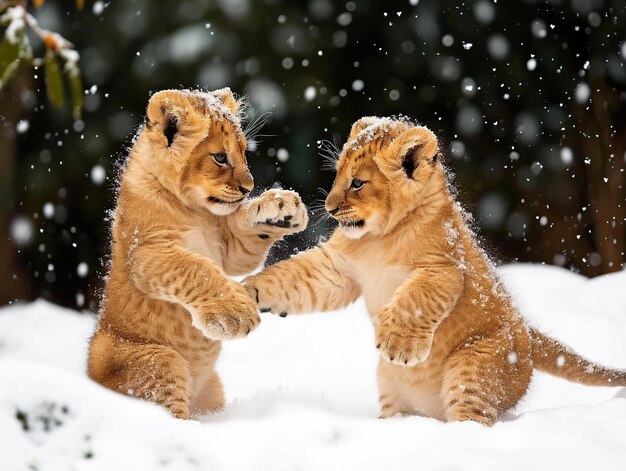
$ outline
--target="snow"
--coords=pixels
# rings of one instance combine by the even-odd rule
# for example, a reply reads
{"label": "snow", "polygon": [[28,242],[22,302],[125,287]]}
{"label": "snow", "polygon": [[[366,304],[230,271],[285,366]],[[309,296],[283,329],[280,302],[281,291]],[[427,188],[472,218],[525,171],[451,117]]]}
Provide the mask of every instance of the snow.
{"label": "snow", "polygon": [[364,83],[363,80],[359,79],[352,81],[352,89],[356,92],[362,91],[364,87]]}
{"label": "snow", "polygon": [[60,56],[66,61],[64,66],[66,71],[78,70],[78,63],[80,59],[80,55],[75,49],[64,48],[59,51]]}
{"label": "snow", "polygon": [[289,158],[289,153],[287,149],[283,148],[279,148],[276,152],[276,157],[278,161],[282,163],[286,162]]}
{"label": "snow", "polygon": [[[375,379],[377,356],[373,343],[373,331],[361,300],[342,312],[282,318],[265,314],[259,328],[247,339],[226,342],[218,366],[224,382],[228,401],[225,412],[196,421],[177,421],[156,405],[118,395],[90,381],[84,374],[86,346],[93,327],[92,316],[78,314],[42,301],[0,308],[0,470],[36,469],[41,470],[127,470],[193,469],[302,470],[454,469],[514,470],[543,469],[622,469],[626,457],[626,394],[624,388],[591,388],[537,373],[522,403],[490,429],[474,423],[443,423],[419,416],[379,420]],[[590,280],[559,267],[518,264],[500,267],[499,274],[529,322],[594,360],[612,366],[626,367],[626,270]]]}
{"label": "snow", "polygon": [[574,157],[571,148],[567,147],[568,146],[563,146],[560,151],[560,157],[563,164],[563,165],[568,166],[572,163]]}
{"label": "snow", "polygon": [[476,95],[476,88],[477,87],[476,83],[474,79],[470,77],[467,77],[462,80],[461,84],[462,90],[463,95],[470,98]]}
{"label": "snow", "polygon": [[101,15],[104,11],[104,9],[109,5],[104,3],[106,2],[100,1],[95,1],[93,5],[92,10],[93,14],[97,16]]}
{"label": "snow", "polygon": [[305,89],[304,93],[304,97],[306,101],[312,101],[315,97],[317,93],[317,89],[313,86],[309,86]]}
{"label": "snow", "polygon": [[54,217],[55,209],[54,204],[50,202],[46,202],[43,206],[43,207],[42,211],[45,218],[50,219]]}
{"label": "snow", "polygon": [[90,171],[90,177],[93,183],[99,186],[103,185],[106,179],[106,171],[104,167],[99,164],[95,164]]}
{"label": "snow", "polygon": [[77,266],[76,271],[77,275],[81,278],[85,278],[88,275],[89,271],[89,267],[87,263],[85,262],[80,262]]}
{"label": "snow", "polygon": [[32,242],[34,234],[34,228],[31,219],[24,215],[18,215],[11,221],[9,231],[11,241],[17,245],[28,245]]}
{"label": "snow", "polygon": [[585,104],[589,100],[591,93],[590,87],[586,83],[580,82],[575,90],[574,94],[576,102],[580,104]]}
{"label": "snow", "polygon": [[20,37],[23,33],[25,28],[25,19],[26,12],[23,6],[19,5],[7,9],[5,13],[0,18],[0,24],[4,25],[8,24],[5,31],[4,36],[10,43],[15,44],[20,43]]}
{"label": "snow", "polygon": [[473,5],[474,14],[478,22],[484,25],[492,23],[495,18],[495,9],[493,5],[489,2],[484,0],[480,0]]}
{"label": "snow", "polygon": [[30,126],[30,122],[28,120],[22,119],[23,120],[19,120],[16,126],[16,132],[19,134],[23,134],[27,132]]}

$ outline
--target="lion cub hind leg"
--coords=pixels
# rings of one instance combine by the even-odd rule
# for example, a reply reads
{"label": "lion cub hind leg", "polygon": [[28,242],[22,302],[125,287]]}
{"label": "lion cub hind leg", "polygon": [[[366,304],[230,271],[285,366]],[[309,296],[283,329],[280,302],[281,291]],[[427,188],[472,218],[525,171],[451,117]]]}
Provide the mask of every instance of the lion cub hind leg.
{"label": "lion cub hind leg", "polygon": [[193,416],[199,416],[210,413],[215,413],[224,409],[225,401],[224,390],[222,382],[217,372],[212,367],[208,374],[203,381],[198,382],[195,394],[191,402],[191,411]]}
{"label": "lion cub hind leg", "polygon": [[524,393],[529,383],[532,370],[521,357],[512,348],[510,339],[501,331],[490,337],[478,339],[466,344],[451,354],[444,367],[441,397],[444,408],[444,418],[448,421],[473,421],[490,426],[494,424],[499,414],[516,404]]}
{"label": "lion cub hind leg", "polygon": [[104,386],[126,395],[147,400],[165,407],[174,417],[184,419],[190,418],[189,400],[191,384],[191,377],[186,360],[175,350],[166,346],[155,344],[140,344],[100,332],[93,339],[89,359],[89,376]]}
{"label": "lion cub hind leg", "polygon": [[421,411],[417,411],[409,395],[407,398],[407,389],[404,383],[404,379],[399,377],[399,367],[385,360],[380,359],[378,364],[377,373],[377,379],[379,395],[380,418],[388,418],[397,415],[421,415]]}

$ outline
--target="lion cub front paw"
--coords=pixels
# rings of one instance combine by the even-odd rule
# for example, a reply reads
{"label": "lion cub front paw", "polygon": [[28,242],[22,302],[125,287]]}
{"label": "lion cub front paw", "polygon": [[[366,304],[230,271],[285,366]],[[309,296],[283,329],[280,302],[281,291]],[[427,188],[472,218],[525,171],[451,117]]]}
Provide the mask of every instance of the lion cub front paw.
{"label": "lion cub front paw", "polygon": [[242,288],[237,290],[231,289],[226,289],[218,295],[216,299],[204,305],[190,308],[194,327],[198,328],[206,337],[216,340],[227,340],[247,336],[261,321],[255,303],[247,294],[245,290]]}
{"label": "lion cub front paw", "polygon": [[384,321],[379,324],[376,330],[376,345],[382,358],[395,364],[400,365],[413,366],[424,361],[429,357],[432,345],[434,334],[406,323],[391,318]]}
{"label": "lion cub front paw", "polygon": [[258,275],[253,275],[243,280],[242,284],[247,291],[249,296],[253,298],[256,302],[258,307],[261,312],[271,312],[277,314],[282,317],[286,317],[288,313],[289,309],[285,302],[282,301],[281,293],[273,283],[267,283],[267,276],[262,273]]}
{"label": "lion cub front paw", "polygon": [[297,192],[286,190],[272,189],[266,191],[253,201],[250,212],[253,225],[258,226],[265,232],[277,232],[281,234],[285,234],[299,232],[306,228],[308,221],[308,216],[306,208]]}

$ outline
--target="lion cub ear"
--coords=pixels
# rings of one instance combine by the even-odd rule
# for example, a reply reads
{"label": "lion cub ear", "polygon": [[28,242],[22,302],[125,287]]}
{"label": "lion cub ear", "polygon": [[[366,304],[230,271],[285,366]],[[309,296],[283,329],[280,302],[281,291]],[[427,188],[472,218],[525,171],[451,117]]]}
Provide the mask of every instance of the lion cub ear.
{"label": "lion cub ear", "polygon": [[370,116],[361,118],[355,122],[352,126],[349,137],[349,140],[351,140],[359,134],[363,130],[372,125],[379,123],[383,119],[375,116]]}
{"label": "lion cub ear", "polygon": [[377,160],[380,169],[384,173],[391,179],[397,179],[402,181],[415,180],[416,175],[415,173],[419,166],[426,163],[433,164],[436,162],[438,154],[438,141],[434,133],[427,128],[421,126],[417,126],[407,130],[402,133],[392,142],[387,150]]}
{"label": "lion cub ear", "polygon": [[184,120],[190,105],[190,104],[184,91],[167,90],[160,91],[152,95],[148,104],[146,126],[150,129],[159,129],[163,137],[167,142],[167,147],[170,147],[174,141]]}
{"label": "lion cub ear", "polygon": [[240,99],[236,100],[230,88],[226,87],[225,88],[219,89],[212,92],[214,96],[220,99],[223,103],[233,114],[237,115],[244,100]]}

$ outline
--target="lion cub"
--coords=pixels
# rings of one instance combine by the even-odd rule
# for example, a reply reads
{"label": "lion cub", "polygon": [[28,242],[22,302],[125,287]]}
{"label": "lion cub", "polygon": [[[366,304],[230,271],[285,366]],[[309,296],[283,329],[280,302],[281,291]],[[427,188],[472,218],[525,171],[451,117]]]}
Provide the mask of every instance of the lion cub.
{"label": "lion cub", "polygon": [[241,286],[226,275],[245,275],[262,263],[270,246],[285,235],[303,230],[308,222],[307,212],[298,195],[292,191],[269,190],[256,199],[245,199],[254,186],[245,158],[246,140],[240,124],[239,106],[228,88],[211,93],[183,90],[157,92],[148,103],[146,122],[135,141],[121,179],[112,231],[112,254],[104,301],[89,352],[88,373],[94,380],[116,391],[160,404],[180,419],[220,409],[224,406],[223,388],[215,369],[221,341],[246,336],[260,321],[255,303]]}
{"label": "lion cub", "polygon": [[626,373],[596,365],[584,359],[568,348],[525,325],[499,281],[488,259],[479,246],[449,188],[445,170],[440,161],[437,139],[431,131],[405,120],[370,117],[355,122],[337,163],[337,176],[326,202],[326,210],[341,224],[330,239],[316,248],[270,267],[261,273],[247,278],[244,284],[261,308],[282,314],[339,309],[354,301],[362,294],[375,327],[376,344],[381,356],[378,369],[381,416],[386,417],[401,413],[417,413],[449,421],[473,420],[491,426],[501,413],[514,406],[527,390],[533,367],[578,383],[609,386],[626,385]]}

